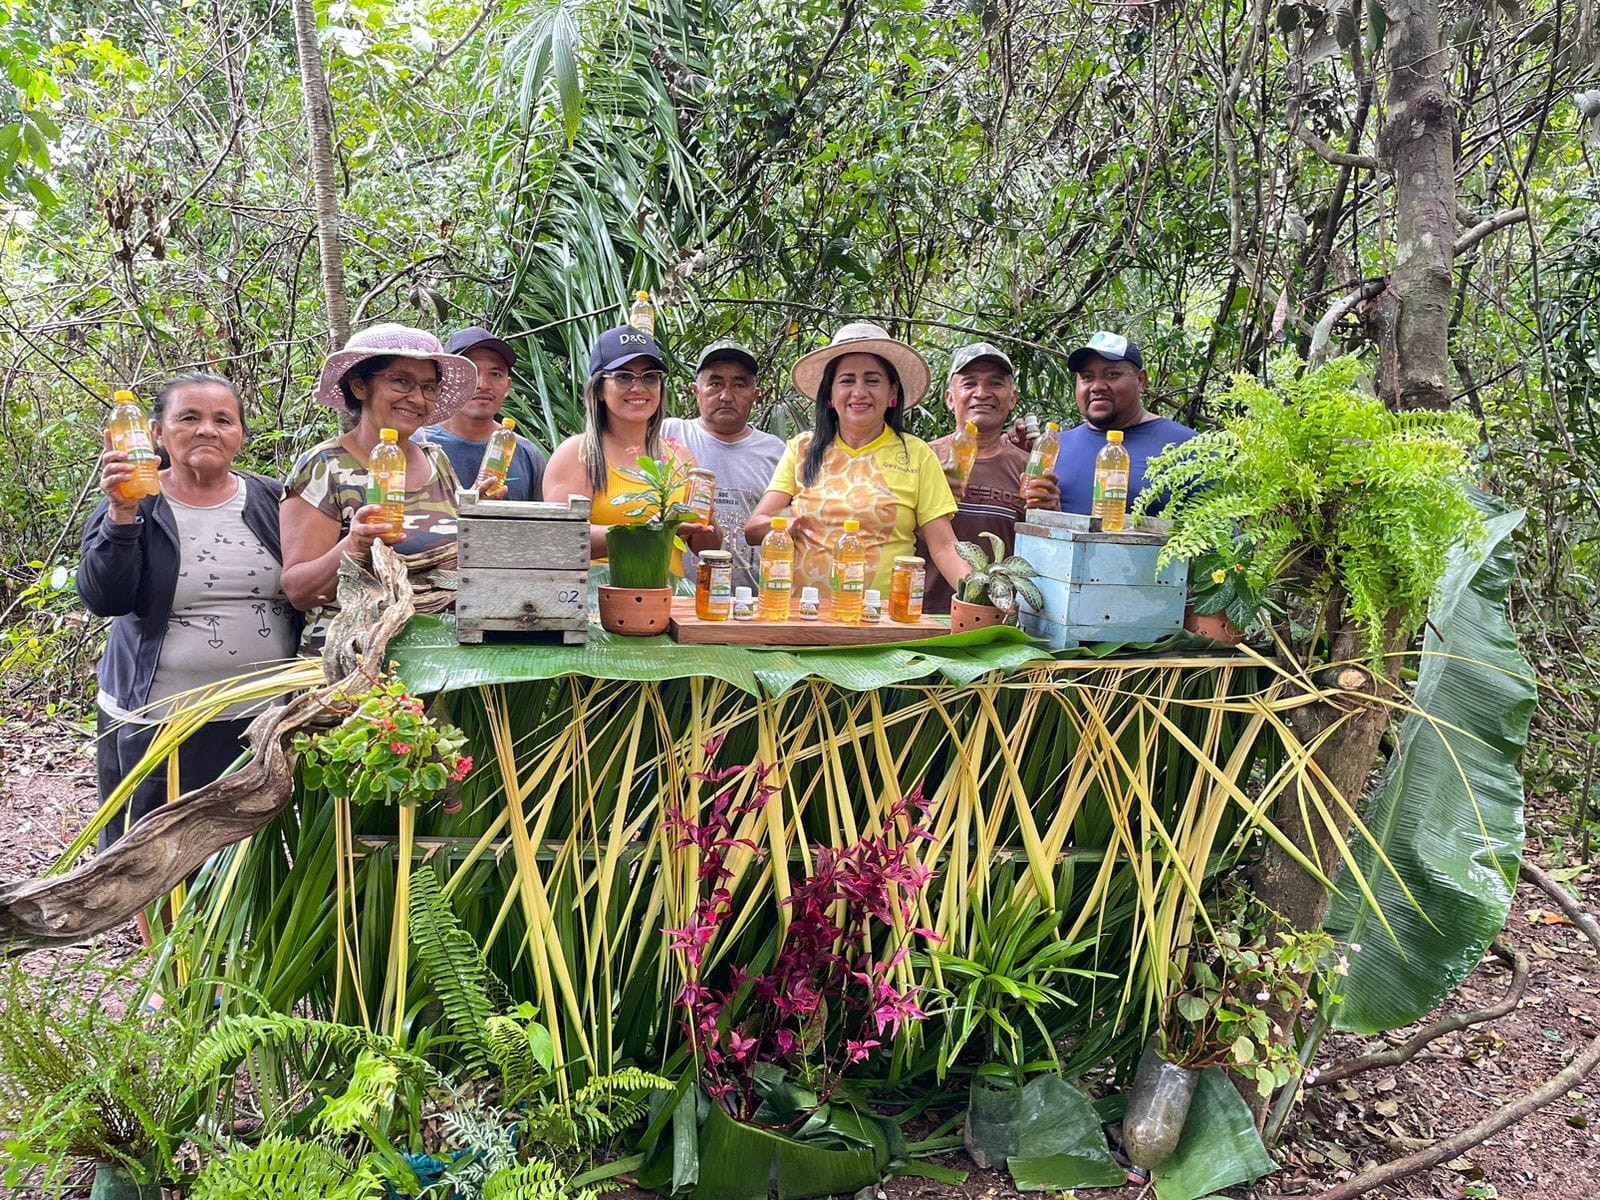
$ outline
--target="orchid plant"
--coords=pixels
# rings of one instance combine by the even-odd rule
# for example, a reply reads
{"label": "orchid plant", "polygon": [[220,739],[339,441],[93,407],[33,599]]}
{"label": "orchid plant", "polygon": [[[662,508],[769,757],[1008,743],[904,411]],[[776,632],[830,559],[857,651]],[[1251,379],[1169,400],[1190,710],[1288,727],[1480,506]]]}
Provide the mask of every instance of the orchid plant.
{"label": "orchid plant", "polygon": [[[787,902],[792,914],[782,946],[768,971],[752,975],[735,966],[725,990],[708,984],[707,954],[734,910],[729,852],[742,848],[760,857],[762,850],[738,830],[776,798],[766,764],[756,763],[754,787],[741,799],[738,781],[745,766],[710,767],[692,776],[717,790],[696,818],[670,807],[666,818],[675,849],[699,851],[698,883],[703,892],[684,926],[664,929],[684,965],[686,981],[677,998],[684,1029],[695,1050],[707,1092],[735,1118],[759,1125],[764,1085],[782,1070],[805,1082],[816,1103],[781,1126],[794,1129],[829,1098],[846,1069],[884,1049],[925,1017],[915,988],[899,989],[893,981],[916,936],[937,943],[936,934],[913,925],[916,898],[932,874],[912,853],[913,844],[930,836],[930,803],[917,788],[890,806],[881,832],[838,850],[818,848],[812,873],[795,883]],[[713,761],[721,739],[707,745],[707,762]]]}

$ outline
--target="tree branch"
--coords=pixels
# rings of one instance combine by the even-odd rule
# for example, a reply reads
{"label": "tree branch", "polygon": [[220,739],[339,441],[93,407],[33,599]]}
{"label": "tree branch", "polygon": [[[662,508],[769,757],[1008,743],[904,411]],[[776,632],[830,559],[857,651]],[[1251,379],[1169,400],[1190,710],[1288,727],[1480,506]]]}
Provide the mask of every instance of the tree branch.
{"label": "tree branch", "polygon": [[1518,207],[1498,212],[1474,226],[1454,242],[1454,254],[1459,257],[1492,234],[1503,228],[1529,220],[1527,207]]}
{"label": "tree branch", "polygon": [[1451,1015],[1429,1025],[1400,1046],[1340,1063],[1324,1070],[1316,1070],[1314,1079],[1307,1078],[1306,1087],[1321,1087],[1369,1070],[1401,1065],[1412,1060],[1428,1045],[1443,1035],[1506,1016],[1516,1008],[1526,990],[1530,968],[1526,955],[1497,937],[1490,947],[1493,954],[1512,969],[1512,978],[1504,998],[1495,1005],[1479,1011]]}
{"label": "tree branch", "polygon": [[1335,165],[1366,170],[1392,172],[1393,168],[1382,160],[1375,156],[1359,154],[1338,150],[1303,126],[1297,126],[1292,132],[1302,142],[1327,161]]}
{"label": "tree branch", "polygon": [[[1316,1200],[1351,1200],[1373,1189],[1451,1160],[1525,1117],[1570,1093],[1600,1064],[1600,1037],[1596,1037],[1570,1064],[1541,1087],[1502,1107],[1496,1113],[1463,1131],[1416,1152],[1366,1172],[1319,1194]],[[1534,864],[1523,861],[1520,875],[1543,890],[1565,913],[1600,955],[1600,930],[1593,916],[1576,902],[1565,889]]]}
{"label": "tree branch", "polygon": [[1372,299],[1381,293],[1387,285],[1387,279],[1373,278],[1365,281],[1357,288],[1343,296],[1332,305],[1314,328],[1309,349],[1308,365],[1314,369],[1326,359],[1328,344],[1333,328],[1361,302]]}

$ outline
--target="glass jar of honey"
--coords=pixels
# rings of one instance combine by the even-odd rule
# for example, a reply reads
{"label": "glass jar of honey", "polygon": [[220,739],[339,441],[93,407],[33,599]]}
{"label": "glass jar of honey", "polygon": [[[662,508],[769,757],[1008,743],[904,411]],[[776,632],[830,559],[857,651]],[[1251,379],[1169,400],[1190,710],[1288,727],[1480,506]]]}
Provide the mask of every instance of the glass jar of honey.
{"label": "glass jar of honey", "polygon": [[715,495],[715,473],[707,468],[694,468],[687,472],[687,488],[686,505],[697,512],[705,523],[710,523],[712,519]]}
{"label": "glass jar of honey", "polygon": [[713,621],[729,620],[733,605],[732,564],[732,553],[727,551],[708,550],[699,554],[696,575],[695,608],[697,617],[702,620]]}
{"label": "glass jar of honey", "polygon": [[890,620],[902,623],[915,623],[921,620],[925,579],[925,560],[916,556],[897,556],[894,561],[889,597],[888,614]]}

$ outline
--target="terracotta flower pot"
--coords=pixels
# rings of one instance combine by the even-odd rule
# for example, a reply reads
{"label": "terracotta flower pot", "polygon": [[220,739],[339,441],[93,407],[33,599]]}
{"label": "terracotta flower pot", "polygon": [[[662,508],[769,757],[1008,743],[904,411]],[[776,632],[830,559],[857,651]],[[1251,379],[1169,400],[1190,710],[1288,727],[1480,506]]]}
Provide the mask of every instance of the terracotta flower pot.
{"label": "terracotta flower pot", "polygon": [[602,627],[613,634],[632,636],[651,636],[666,633],[671,615],[672,588],[636,589],[602,586],[599,589],[599,611]]}
{"label": "terracotta flower pot", "polygon": [[989,627],[1009,623],[1008,614],[994,606],[969,603],[957,598],[951,598],[951,631],[956,632]]}
{"label": "terracotta flower pot", "polygon": [[1223,644],[1236,645],[1243,642],[1245,633],[1232,623],[1223,612],[1204,614],[1195,613],[1191,607],[1185,610],[1184,625],[1185,630]]}

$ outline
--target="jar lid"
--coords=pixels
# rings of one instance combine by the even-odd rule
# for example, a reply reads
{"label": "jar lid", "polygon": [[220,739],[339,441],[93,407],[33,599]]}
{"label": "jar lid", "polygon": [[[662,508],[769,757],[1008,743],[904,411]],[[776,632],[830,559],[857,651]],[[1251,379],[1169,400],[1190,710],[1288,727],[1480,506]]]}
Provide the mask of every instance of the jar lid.
{"label": "jar lid", "polygon": [[709,476],[714,477],[714,471],[705,467],[696,467],[691,469],[686,473],[690,476]]}
{"label": "jar lid", "polygon": [[698,557],[701,562],[721,564],[732,563],[732,552],[720,550],[708,550],[700,553]]}
{"label": "jar lid", "polygon": [[925,565],[925,561],[922,557],[914,556],[898,556],[893,560],[896,567],[903,565],[914,566],[921,566]]}

